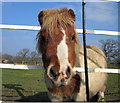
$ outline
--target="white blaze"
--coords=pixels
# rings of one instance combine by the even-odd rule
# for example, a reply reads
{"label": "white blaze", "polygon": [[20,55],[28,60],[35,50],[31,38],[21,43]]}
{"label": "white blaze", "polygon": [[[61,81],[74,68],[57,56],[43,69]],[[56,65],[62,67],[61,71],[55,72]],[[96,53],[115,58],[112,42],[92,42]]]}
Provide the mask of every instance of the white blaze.
{"label": "white blaze", "polygon": [[65,72],[65,70],[67,67],[68,65],[69,67],[68,56],[68,47],[66,43],[66,35],[64,30],[62,29],[63,34],[64,34],[63,38],[57,47],[57,55],[60,65],[60,72]]}

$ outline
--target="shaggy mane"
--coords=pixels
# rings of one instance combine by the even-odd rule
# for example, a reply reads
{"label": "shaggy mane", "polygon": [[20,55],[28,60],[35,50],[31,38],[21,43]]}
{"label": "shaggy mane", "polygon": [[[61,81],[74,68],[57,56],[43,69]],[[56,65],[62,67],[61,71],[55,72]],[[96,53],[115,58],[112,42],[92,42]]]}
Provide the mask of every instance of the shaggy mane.
{"label": "shaggy mane", "polygon": [[59,10],[55,9],[49,9],[43,10],[43,15],[44,15],[42,19],[42,24],[41,31],[44,30],[48,31],[46,32],[52,33],[54,28],[55,26],[56,28],[59,24],[60,27],[66,28],[67,25],[71,25],[70,26],[74,27],[75,20],[74,20],[68,11],[68,9],[67,8],[63,8]]}

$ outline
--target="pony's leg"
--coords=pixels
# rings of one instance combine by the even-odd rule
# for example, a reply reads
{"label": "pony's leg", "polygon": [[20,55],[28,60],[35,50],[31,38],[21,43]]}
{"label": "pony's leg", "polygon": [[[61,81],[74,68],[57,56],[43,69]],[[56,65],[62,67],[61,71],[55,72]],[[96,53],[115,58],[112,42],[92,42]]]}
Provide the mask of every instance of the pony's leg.
{"label": "pony's leg", "polygon": [[100,91],[99,94],[103,99],[104,97],[104,92]]}
{"label": "pony's leg", "polygon": [[86,101],[86,92],[85,85],[81,85],[79,93],[74,94],[74,95],[72,99],[75,101],[79,102],[80,101]]}
{"label": "pony's leg", "polygon": [[98,97],[99,95],[98,102],[105,102],[104,93],[103,91],[100,91]]}
{"label": "pony's leg", "polygon": [[102,89],[101,90],[100,92],[99,90],[99,97],[98,101],[105,101],[105,97],[104,93],[106,89],[106,85],[104,85]]}

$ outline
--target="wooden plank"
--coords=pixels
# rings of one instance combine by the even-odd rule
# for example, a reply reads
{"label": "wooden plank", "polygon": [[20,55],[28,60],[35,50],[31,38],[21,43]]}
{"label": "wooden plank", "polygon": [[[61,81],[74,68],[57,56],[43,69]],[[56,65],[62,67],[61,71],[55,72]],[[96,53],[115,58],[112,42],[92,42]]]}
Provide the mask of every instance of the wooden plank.
{"label": "wooden plank", "polygon": [[40,30],[41,27],[39,26],[27,26],[23,25],[25,26],[21,25],[5,25],[1,24],[3,25],[0,24],[0,29],[9,29],[22,30]]}
{"label": "wooden plank", "polygon": [[[22,30],[38,30],[36,31],[40,30],[41,27],[39,26],[27,26],[23,25],[25,26],[21,25],[8,25],[0,24],[0,29],[9,29]],[[99,30],[86,30],[87,35],[88,34],[92,34],[103,35],[109,35],[116,36],[120,36],[120,32],[115,31],[111,31]],[[76,29],[76,32],[82,34],[83,32],[83,30],[81,29]]]}
{"label": "wooden plank", "polygon": [[12,64],[0,64],[0,68],[13,69],[29,69],[27,70],[32,69],[38,70],[36,69],[40,70],[38,69],[42,70],[44,68],[41,66],[29,65],[24,65]]}
{"label": "wooden plank", "polygon": [[[25,65],[11,64],[0,64],[0,68],[5,69],[3,68],[8,69],[25,69],[29,70],[30,69],[37,70],[41,70],[45,69],[41,66],[29,65]],[[120,69],[110,69],[104,68],[105,69],[97,68],[93,69],[95,68],[90,68],[89,67],[88,72],[99,72],[112,73],[120,73]],[[76,67],[72,70],[74,71],[81,72],[85,72],[84,68]]]}
{"label": "wooden plank", "polygon": [[116,2],[120,2],[120,0],[101,0],[103,1],[107,1]]}
{"label": "wooden plank", "polygon": [[[98,72],[111,73],[120,73],[120,69],[110,69],[104,68],[105,69],[97,68],[93,69],[95,68],[90,68],[89,67],[88,72]],[[73,70],[74,71],[81,72],[85,72],[84,68],[75,67]]]}

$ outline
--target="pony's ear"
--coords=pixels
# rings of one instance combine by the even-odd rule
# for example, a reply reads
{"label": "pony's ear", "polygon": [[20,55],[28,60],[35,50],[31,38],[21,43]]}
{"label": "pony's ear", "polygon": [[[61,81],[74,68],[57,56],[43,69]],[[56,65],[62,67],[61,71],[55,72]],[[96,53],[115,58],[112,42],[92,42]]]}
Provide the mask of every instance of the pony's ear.
{"label": "pony's ear", "polygon": [[73,10],[71,9],[69,9],[68,12],[74,20],[75,22],[75,15]]}
{"label": "pony's ear", "polygon": [[41,26],[42,24],[42,23],[44,15],[43,11],[41,11],[38,15],[38,20],[40,24]]}

